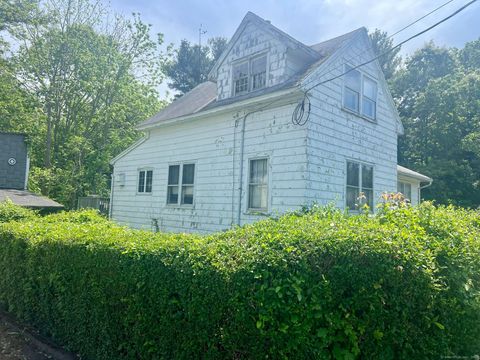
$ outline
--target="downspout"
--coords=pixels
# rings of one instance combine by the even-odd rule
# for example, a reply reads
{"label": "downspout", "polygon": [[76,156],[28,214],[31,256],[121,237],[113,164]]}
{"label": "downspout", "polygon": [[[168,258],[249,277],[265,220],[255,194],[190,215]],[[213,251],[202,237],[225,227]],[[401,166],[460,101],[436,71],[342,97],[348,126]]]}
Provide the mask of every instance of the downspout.
{"label": "downspout", "polygon": [[110,196],[109,209],[109,213],[108,217],[110,220],[112,219],[113,203],[114,188],[115,178],[115,170],[113,170],[111,180],[111,187]]}
{"label": "downspout", "polygon": [[422,186],[419,187],[418,192],[418,202],[420,205],[421,199],[421,190],[428,187],[432,185],[433,179],[430,179],[428,183],[426,185]]}
{"label": "downspout", "polygon": [[239,193],[238,198],[237,221],[237,225],[240,226],[241,224],[241,213],[242,203],[243,181],[243,170],[244,154],[245,132],[246,121],[247,117],[253,112],[249,112],[243,117],[242,124],[241,136],[240,155],[240,160],[239,183]]}
{"label": "downspout", "polygon": [[30,163],[30,159],[27,155],[26,164],[25,175],[24,190],[28,190],[28,185],[29,173]]}

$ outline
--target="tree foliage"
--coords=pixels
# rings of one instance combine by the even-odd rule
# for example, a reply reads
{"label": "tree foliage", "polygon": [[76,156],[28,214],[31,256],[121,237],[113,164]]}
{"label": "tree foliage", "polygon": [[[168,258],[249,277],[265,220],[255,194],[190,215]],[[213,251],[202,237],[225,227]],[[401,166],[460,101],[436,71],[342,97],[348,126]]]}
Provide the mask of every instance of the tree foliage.
{"label": "tree foliage", "polygon": [[179,48],[175,50],[173,55],[165,65],[165,74],[169,77],[170,81],[168,85],[172,89],[178,91],[177,96],[181,96],[192,89],[199,84],[207,80],[208,73],[227,45],[227,39],[220,37],[209,39],[207,46],[200,46],[197,44],[192,45],[188,40],[182,40]]}
{"label": "tree foliage", "polygon": [[452,203],[460,205],[478,207],[480,203],[480,60],[480,40],[465,44],[464,49],[441,48],[429,43],[409,57],[391,81],[392,88],[405,129],[405,136],[401,137],[399,143],[399,163],[428,174],[434,179],[433,185],[421,193],[428,199],[434,199],[441,203]]}
{"label": "tree foliage", "polygon": [[7,85],[15,89],[7,101],[13,108],[7,112],[16,117],[16,107],[34,104],[32,111],[35,115],[24,121],[1,121],[1,131],[21,130],[27,132],[32,142],[31,151],[32,161],[31,188],[53,197],[68,206],[74,206],[77,197],[89,193],[108,194],[110,172],[109,160],[120,152],[139,136],[134,129],[135,124],[151,115],[161,107],[162,103],[158,101],[155,87],[161,79],[159,75],[162,56],[158,50],[162,37],[155,40],[150,37],[150,26],[143,23],[137,13],[130,19],[114,16],[100,3],[87,0],[48,0],[41,3],[36,18],[30,21],[10,21],[9,34],[16,42],[17,49],[8,59],[11,76]]}
{"label": "tree foliage", "polygon": [[376,29],[368,34],[370,38],[374,52],[377,56],[381,55],[378,60],[383,71],[384,75],[387,80],[391,79],[395,73],[401,63],[401,57],[398,55],[401,49],[400,47],[393,49],[393,39],[389,37],[387,33],[380,30]]}

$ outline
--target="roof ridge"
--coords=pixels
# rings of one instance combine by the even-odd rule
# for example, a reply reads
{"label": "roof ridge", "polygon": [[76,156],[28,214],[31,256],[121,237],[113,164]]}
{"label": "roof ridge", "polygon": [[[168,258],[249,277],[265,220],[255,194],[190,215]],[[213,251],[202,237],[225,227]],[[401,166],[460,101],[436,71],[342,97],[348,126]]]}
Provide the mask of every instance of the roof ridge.
{"label": "roof ridge", "polygon": [[340,38],[345,37],[352,34],[367,28],[362,26],[346,33],[327,39],[311,45],[308,46],[311,47],[325,43],[330,41],[339,39]]}

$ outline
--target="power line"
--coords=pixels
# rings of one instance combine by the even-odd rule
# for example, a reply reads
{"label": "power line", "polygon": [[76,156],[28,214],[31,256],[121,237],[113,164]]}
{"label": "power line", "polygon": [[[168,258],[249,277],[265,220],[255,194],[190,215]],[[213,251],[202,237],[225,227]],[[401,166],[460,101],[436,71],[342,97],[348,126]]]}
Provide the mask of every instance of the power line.
{"label": "power line", "polygon": [[390,38],[396,35],[410,27],[427,17],[432,14],[444,7],[450,3],[454,1],[455,0],[450,0],[446,2],[428,13],[411,23],[402,28],[388,37],[389,38]]}
{"label": "power line", "polygon": [[[449,0],[421,17],[408,24],[391,35],[390,35],[386,38],[389,39],[405,30],[439,10],[455,0]],[[323,76],[331,73],[335,70],[339,69],[342,65],[334,67],[332,66],[329,68],[325,69],[325,71],[320,75],[318,76]],[[369,52],[369,48],[356,56],[356,58],[358,58],[368,52]],[[311,80],[304,83],[304,87],[314,82],[316,80],[312,79]]]}
{"label": "power line", "polygon": [[399,47],[417,37],[431,30],[446,21],[455,16],[459,13],[467,8],[478,0],[472,0],[448,16],[427,28],[419,32],[396,45],[390,49],[375,57],[367,61],[353,67],[341,74],[320,82],[309,88],[304,92],[307,93],[313,89],[318,86],[334,80],[343,76],[351,72],[352,71],[370,63],[384,56]]}

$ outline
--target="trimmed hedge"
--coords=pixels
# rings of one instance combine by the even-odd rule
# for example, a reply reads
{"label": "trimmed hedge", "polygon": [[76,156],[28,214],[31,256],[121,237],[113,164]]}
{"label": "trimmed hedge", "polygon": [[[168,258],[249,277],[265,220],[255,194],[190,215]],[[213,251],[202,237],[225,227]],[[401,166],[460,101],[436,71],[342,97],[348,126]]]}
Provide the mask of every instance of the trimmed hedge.
{"label": "trimmed hedge", "polygon": [[[472,356],[480,353],[480,213],[473,211],[424,204],[418,207],[390,210],[386,208],[377,215],[349,216],[327,207],[305,214],[292,214],[212,236],[156,234],[122,228],[107,221],[87,222],[70,221],[68,213],[56,221],[41,219],[0,224],[0,301],[8,310],[88,359],[250,359],[254,358],[333,359],[432,359],[444,356]],[[75,212],[70,219],[79,219]]]}
{"label": "trimmed hedge", "polygon": [[34,219],[37,215],[35,211],[30,209],[24,208],[14,204],[10,199],[0,202],[0,223],[14,221],[30,220]]}

